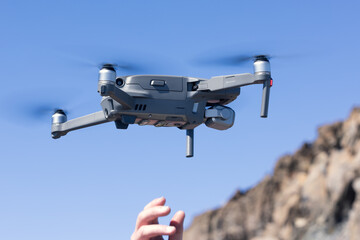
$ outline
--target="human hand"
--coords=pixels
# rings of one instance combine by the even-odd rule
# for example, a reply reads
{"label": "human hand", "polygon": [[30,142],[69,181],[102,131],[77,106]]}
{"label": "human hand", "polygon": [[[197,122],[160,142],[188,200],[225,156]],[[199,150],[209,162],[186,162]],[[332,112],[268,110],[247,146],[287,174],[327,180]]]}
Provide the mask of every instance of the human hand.
{"label": "human hand", "polygon": [[170,226],[162,225],[159,224],[158,219],[160,217],[169,215],[170,211],[171,211],[170,207],[164,205],[167,200],[163,197],[152,200],[149,204],[148,203],[145,207],[143,211],[139,213],[136,224],[135,230],[131,237],[131,240],[163,240],[162,235],[168,235],[170,240],[182,240],[183,230],[183,224],[185,216],[185,212],[181,211],[176,212],[170,222]]}

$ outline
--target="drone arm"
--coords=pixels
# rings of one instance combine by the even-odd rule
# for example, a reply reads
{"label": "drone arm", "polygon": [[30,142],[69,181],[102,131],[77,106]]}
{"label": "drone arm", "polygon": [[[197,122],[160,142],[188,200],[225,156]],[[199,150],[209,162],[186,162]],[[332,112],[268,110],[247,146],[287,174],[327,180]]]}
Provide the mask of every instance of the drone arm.
{"label": "drone arm", "polygon": [[265,71],[252,74],[248,73],[222,76],[217,76],[205,81],[200,82],[199,86],[199,90],[208,91],[214,91],[227,89],[232,88],[237,88],[248,85],[255,84],[263,84],[263,90],[261,112],[260,117],[267,118],[270,91],[270,87],[272,86],[272,80],[269,72],[263,72]]}
{"label": "drone arm", "polygon": [[[104,123],[109,121],[105,118],[103,111],[99,111],[88,115],[63,122],[54,122],[54,117],[53,119],[52,130],[51,128],[52,137],[55,139],[65,135],[69,132],[75,130],[92,126]],[[65,118],[66,120],[66,115]]]}
{"label": "drone arm", "polygon": [[270,95],[270,88],[272,85],[272,79],[268,80],[270,81],[264,81],[263,84],[263,91],[262,98],[261,113],[260,115],[262,118],[266,118],[268,114],[269,97]]}
{"label": "drone arm", "polygon": [[98,90],[102,97],[103,96],[108,96],[110,97],[123,106],[123,109],[132,109],[134,105],[134,101],[132,97],[125,92],[116,87],[113,81],[99,81],[99,83]]}
{"label": "drone arm", "polygon": [[248,73],[244,73],[246,74],[238,74],[222,76],[217,76],[205,81],[202,81],[199,85],[199,90],[207,90],[214,91],[232,88],[237,88],[248,85],[253,84],[258,84],[263,82],[263,80],[257,78],[256,75]]}

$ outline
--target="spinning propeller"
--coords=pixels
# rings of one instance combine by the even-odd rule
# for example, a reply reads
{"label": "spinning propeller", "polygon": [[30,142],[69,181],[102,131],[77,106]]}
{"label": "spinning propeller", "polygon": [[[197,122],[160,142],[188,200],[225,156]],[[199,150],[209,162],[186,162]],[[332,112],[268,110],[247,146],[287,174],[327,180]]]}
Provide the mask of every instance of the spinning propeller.
{"label": "spinning propeller", "polygon": [[12,113],[12,115],[17,115],[22,119],[26,119],[30,121],[48,123],[49,119],[54,113],[59,112],[60,112],[66,115],[67,114],[75,109],[74,107],[70,107],[70,104],[61,104],[53,102],[53,103],[43,100],[38,100],[40,101],[35,101],[33,102],[29,101],[25,103],[23,102],[19,102],[14,104],[15,106],[18,105],[15,109],[9,109],[9,111],[15,111],[16,108],[16,112]]}
{"label": "spinning propeller", "polygon": [[[269,60],[275,57],[273,55],[265,54],[230,54],[227,56],[211,56],[206,58],[202,58],[195,61],[198,64],[204,66],[209,65],[214,66],[212,65],[223,66],[231,66],[229,67],[236,66],[241,66],[245,64],[249,64],[249,62],[253,62],[259,60]],[[275,58],[279,58],[276,55]]]}
{"label": "spinning propeller", "polygon": [[[130,54],[125,54],[121,52],[117,53],[112,51],[111,54],[96,54],[96,52],[90,52],[90,56],[88,51],[83,54],[78,54],[70,53],[65,55],[66,58],[69,59],[72,64],[79,67],[83,67],[89,69],[100,69],[104,67],[107,67],[115,69],[126,74],[132,75],[149,72],[147,71],[151,70],[152,72],[155,67],[152,61],[148,61],[144,62],[144,56],[134,57],[131,53],[131,56],[127,56]],[[111,57],[115,55],[122,56],[120,60],[118,57]]]}
{"label": "spinning propeller", "polygon": [[38,104],[34,104],[27,109],[28,116],[32,118],[32,119],[39,120],[44,118],[48,119],[48,117],[55,113],[60,111],[66,114],[69,112],[67,110],[63,110],[62,108],[44,104],[45,105]]}
{"label": "spinning propeller", "polygon": [[[36,96],[32,96],[24,97],[24,99],[29,99],[31,100],[26,102],[20,101],[22,102],[15,103],[17,111],[14,114],[32,121],[41,122],[48,122],[49,117],[56,113],[61,112],[66,115],[70,112],[74,112],[73,110],[77,108],[76,106],[81,105],[79,102],[82,102],[84,98],[78,99],[78,96],[64,96],[64,93],[68,93],[68,90],[63,91],[59,90],[56,93],[56,97],[52,96],[49,98],[57,100],[53,101],[49,101],[47,97],[42,97]],[[91,58],[85,58],[79,57],[73,54],[67,54],[66,56],[74,66],[84,67],[88,69],[100,69],[104,68],[113,69],[119,70],[119,72],[127,74],[136,74],[147,71],[147,67],[143,66],[146,64],[136,64],[126,61],[122,61],[118,59],[114,60],[114,58],[110,59],[111,61],[104,62],[91,60]],[[57,93],[61,93],[60,97]],[[24,96],[25,94],[21,94]]]}
{"label": "spinning propeller", "polygon": [[126,63],[117,61],[113,61],[109,62],[104,62],[96,64],[96,63],[91,64],[87,65],[88,67],[100,69],[105,68],[116,70],[118,70],[127,74],[139,74],[139,72],[143,72],[147,71],[147,68],[143,66],[141,66],[141,64]]}

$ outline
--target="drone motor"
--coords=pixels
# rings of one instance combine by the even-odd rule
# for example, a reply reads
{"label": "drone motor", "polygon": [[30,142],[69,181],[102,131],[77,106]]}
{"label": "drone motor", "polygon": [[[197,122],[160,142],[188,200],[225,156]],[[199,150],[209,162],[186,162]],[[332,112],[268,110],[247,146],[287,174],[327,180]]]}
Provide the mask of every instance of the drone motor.
{"label": "drone motor", "polygon": [[255,56],[254,65],[254,73],[257,74],[265,74],[270,75],[270,63],[268,59],[265,55],[257,55],[259,56]]}
{"label": "drone motor", "polygon": [[[67,122],[67,118],[66,114],[63,110],[59,109],[55,111],[55,112],[52,116],[52,129],[55,126],[59,126],[59,125],[64,123]],[[61,133],[58,131],[52,131],[52,138],[56,139],[61,137],[62,136],[67,134],[65,133]]]}
{"label": "drone motor", "polygon": [[56,124],[65,123],[67,121],[67,117],[64,111],[60,109],[59,109],[57,110],[56,110],[54,114],[52,116],[52,124]]}
{"label": "drone motor", "polygon": [[116,78],[116,72],[114,68],[111,64],[104,64],[99,72],[99,81],[111,81],[115,82]]}

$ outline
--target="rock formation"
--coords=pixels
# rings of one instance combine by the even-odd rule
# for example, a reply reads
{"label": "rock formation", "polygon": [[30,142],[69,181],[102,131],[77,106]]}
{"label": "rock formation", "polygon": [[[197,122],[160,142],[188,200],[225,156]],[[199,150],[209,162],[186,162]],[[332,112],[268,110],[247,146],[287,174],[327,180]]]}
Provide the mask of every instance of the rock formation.
{"label": "rock formation", "polygon": [[309,239],[323,239],[327,240],[344,239],[360,239],[360,108],[355,108],[347,120],[318,128],[318,138],[312,143],[305,143],[295,154],[285,156],[279,159],[271,176],[267,176],[255,187],[245,192],[238,191],[223,207],[205,213],[194,218],[192,225],[184,232],[184,240],[242,240]]}

